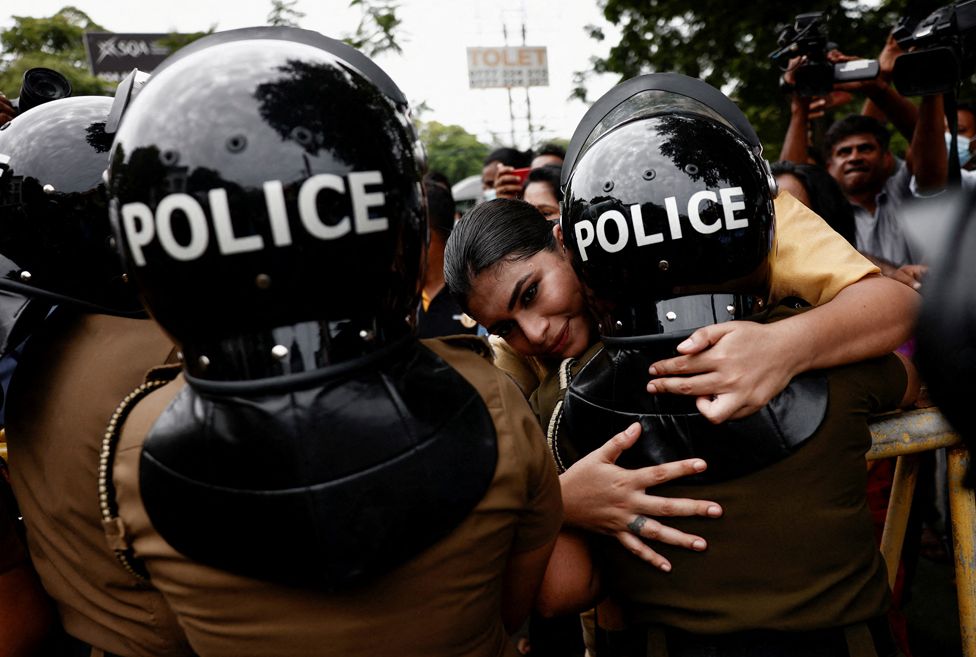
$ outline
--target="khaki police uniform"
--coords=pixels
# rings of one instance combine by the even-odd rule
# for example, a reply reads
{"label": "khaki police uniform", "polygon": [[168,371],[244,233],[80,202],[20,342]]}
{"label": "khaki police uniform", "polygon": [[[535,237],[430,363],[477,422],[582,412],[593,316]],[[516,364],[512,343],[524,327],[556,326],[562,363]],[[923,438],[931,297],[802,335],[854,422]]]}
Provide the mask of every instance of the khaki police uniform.
{"label": "khaki police uniform", "polygon": [[129,657],[190,654],[188,644],[160,594],[125,571],[107,544],[100,520],[97,479],[99,452],[106,425],[120,400],[142,381],[148,369],[167,361],[173,346],[153,321],[56,311],[30,339],[16,369],[9,391],[6,413],[11,482],[26,523],[29,550],[43,586],[55,601],[65,629],[71,636],[108,653]]}
{"label": "khaki police uniform", "polygon": [[[291,657],[333,655],[437,655],[490,656],[514,654],[501,620],[502,576],[512,554],[540,548],[556,538],[562,518],[558,478],[537,423],[517,388],[482,355],[451,342],[432,340],[423,342],[477,389],[491,415],[497,431],[498,460],[492,483],[482,500],[456,529],[409,561],[377,579],[337,593],[297,589],[235,575],[191,561],[170,547],[151,525],[139,492],[139,462],[142,443],[156,420],[185,384],[181,376],[136,402],[124,424],[114,462],[116,497],[127,540],[176,614],[200,657]],[[261,532],[260,520],[255,518],[254,532]]]}
{"label": "khaki police uniform", "polygon": [[0,575],[8,572],[19,566],[29,563],[27,553],[20,538],[16,518],[17,512],[16,505],[8,489],[8,485],[3,473],[0,473]]}
{"label": "khaki police uniform", "polygon": [[[774,640],[781,643],[832,640],[856,650],[851,655],[875,655],[893,649],[884,614],[890,602],[886,568],[876,545],[867,498],[865,455],[871,444],[868,417],[897,408],[908,384],[905,368],[894,354],[824,371],[829,385],[826,413],[815,433],[790,456],[747,475],[707,485],[688,484],[680,480],[655,487],[655,494],[675,498],[708,498],[724,508],[723,518],[671,517],[666,524],[681,531],[708,537],[709,550],[700,553],[659,543],[654,548],[672,563],[672,571],[663,573],[634,556],[613,537],[592,535],[591,542],[604,587],[622,607],[631,645],[644,646],[643,632],[647,632],[648,655],[667,656],[662,642],[677,629],[680,641],[704,642],[694,654],[729,654],[714,646],[764,641],[774,633]],[[554,373],[532,394],[533,409],[547,425],[565,390]],[[781,320],[798,312],[783,305],[771,311],[769,321]],[[574,373],[599,350],[593,347],[571,366]],[[871,634],[875,634],[879,652],[873,652]],[[836,638],[823,634],[835,629]]]}
{"label": "khaki police uniform", "polygon": [[[772,258],[771,303],[775,304],[788,297],[798,297],[815,306],[825,304],[847,286],[869,275],[881,273],[879,269],[859,253],[816,214],[784,190],[774,200],[776,219],[776,251]],[[495,364],[510,374],[528,398],[536,388],[558,365],[558,361],[551,362],[518,354],[501,338],[492,335],[491,343],[495,353]]]}

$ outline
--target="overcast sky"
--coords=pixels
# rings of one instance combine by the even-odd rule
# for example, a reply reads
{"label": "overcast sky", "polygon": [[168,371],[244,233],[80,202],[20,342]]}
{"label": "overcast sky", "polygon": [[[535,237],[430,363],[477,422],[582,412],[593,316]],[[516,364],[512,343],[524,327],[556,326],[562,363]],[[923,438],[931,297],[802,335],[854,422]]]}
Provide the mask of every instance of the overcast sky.
{"label": "overcast sky", "polygon": [[[545,129],[536,132],[536,141],[552,137],[568,138],[587,107],[582,102],[569,100],[573,71],[589,69],[590,56],[604,56],[618,34],[606,24],[594,0],[401,0],[399,40],[404,53],[380,55],[377,60],[415,104],[424,101],[432,110],[421,118],[460,125],[486,142],[494,136],[507,145],[512,139],[506,90],[502,89],[472,90],[468,88],[466,48],[470,46],[504,46],[502,26],[507,25],[510,45],[521,45],[521,25],[525,21],[527,46],[547,46],[550,87],[533,87],[530,92],[532,123]],[[68,3],[78,7],[111,32],[189,32],[205,30],[214,25],[219,30],[265,24],[271,5],[271,0],[128,0],[1,0],[0,28],[10,26],[13,15],[50,16]],[[357,8],[349,9],[348,0],[299,0],[295,8],[306,14],[299,26],[339,38],[354,31],[361,15]],[[524,89],[515,89],[513,93],[517,147],[529,147]],[[589,85],[591,101],[608,89],[617,79],[611,75],[592,79]],[[583,28],[592,23],[607,29],[608,40],[601,44],[591,39]]]}

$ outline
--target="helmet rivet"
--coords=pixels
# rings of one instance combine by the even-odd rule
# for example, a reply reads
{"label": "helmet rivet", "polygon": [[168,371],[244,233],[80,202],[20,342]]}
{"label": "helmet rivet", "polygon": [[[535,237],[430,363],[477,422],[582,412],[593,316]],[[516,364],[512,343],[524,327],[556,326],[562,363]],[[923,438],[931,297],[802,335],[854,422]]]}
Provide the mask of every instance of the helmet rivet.
{"label": "helmet rivet", "polygon": [[271,349],[271,353],[274,358],[281,360],[287,357],[289,353],[289,349],[283,345],[276,345]]}
{"label": "helmet rivet", "polygon": [[658,264],[658,268],[662,271],[668,271],[670,266],[668,261],[664,260],[661,260]]}
{"label": "helmet rivet", "polygon": [[615,323],[615,328],[620,329],[624,328],[623,327],[623,325],[622,321],[618,320]]}
{"label": "helmet rivet", "polygon": [[313,141],[313,137],[312,133],[309,129],[302,126],[296,126],[291,132],[291,136],[295,141],[304,146],[309,144]]}
{"label": "helmet rivet", "polygon": [[244,151],[247,145],[247,138],[242,134],[237,134],[227,138],[226,145],[227,150],[233,153],[238,153]]}
{"label": "helmet rivet", "polygon": [[20,272],[19,276],[20,280],[26,283],[26,282],[30,282],[32,275],[29,271],[25,270]]}
{"label": "helmet rivet", "polygon": [[642,176],[644,179],[649,181],[654,179],[656,176],[656,172],[652,169],[648,169],[643,172]]}
{"label": "helmet rivet", "polygon": [[685,173],[692,176],[699,174],[699,168],[696,164],[688,163],[684,168]]}
{"label": "helmet rivet", "polygon": [[603,191],[605,192],[609,192],[614,188],[614,184],[612,180],[607,180],[603,185]]}
{"label": "helmet rivet", "polygon": [[668,311],[665,316],[668,321],[675,321],[677,318],[677,314],[673,311]]}
{"label": "helmet rivet", "polygon": [[359,337],[365,341],[369,342],[373,340],[374,336],[373,332],[364,329],[359,332]]}
{"label": "helmet rivet", "polygon": [[729,314],[732,315],[735,313],[735,306],[733,305],[727,305],[726,309]]}
{"label": "helmet rivet", "polygon": [[47,184],[43,185],[42,190],[47,194],[52,194],[55,192],[55,188],[50,184]]}
{"label": "helmet rivet", "polygon": [[175,150],[169,149],[161,152],[161,159],[164,164],[168,166],[174,165],[178,162],[179,158],[179,152]]}
{"label": "helmet rivet", "polygon": [[201,355],[198,359],[198,363],[201,368],[205,369],[210,365],[210,360],[206,355]]}
{"label": "helmet rivet", "polygon": [[255,281],[256,286],[260,289],[266,289],[270,288],[271,284],[271,277],[268,275],[263,273],[256,276]]}
{"label": "helmet rivet", "polygon": [[127,273],[123,273],[121,278],[122,282],[127,284],[129,281],[129,277]]}

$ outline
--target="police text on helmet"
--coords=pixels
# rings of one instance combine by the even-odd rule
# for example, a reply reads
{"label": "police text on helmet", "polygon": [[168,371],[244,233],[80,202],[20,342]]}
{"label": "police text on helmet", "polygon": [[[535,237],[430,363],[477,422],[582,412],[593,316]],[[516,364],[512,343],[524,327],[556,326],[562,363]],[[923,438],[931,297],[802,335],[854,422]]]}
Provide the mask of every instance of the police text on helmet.
{"label": "police text on helmet", "polygon": [[[582,260],[588,260],[586,249],[596,241],[605,252],[614,253],[625,249],[632,235],[638,247],[662,242],[665,238],[663,233],[646,234],[641,205],[635,204],[630,206],[630,223],[619,210],[606,210],[597,218],[595,229],[592,220],[581,220],[575,224],[575,234]],[[692,194],[687,203],[687,216],[691,227],[700,234],[710,234],[723,229],[723,222],[719,219],[707,224],[701,217],[701,206],[703,202],[718,203],[720,197],[724,215],[724,229],[731,230],[748,227],[748,218],[735,218],[734,212],[745,209],[745,204],[741,199],[743,195],[741,187],[719,188],[718,193],[708,190],[703,190]],[[665,198],[670,237],[673,241],[683,237],[676,196]],[[616,237],[612,241],[607,232],[607,226],[610,222],[616,226]]]}
{"label": "police text on helmet", "polygon": [[[343,177],[332,174],[320,174],[312,176],[303,182],[298,194],[298,212],[302,227],[310,235],[321,240],[337,239],[352,233],[363,234],[388,230],[387,217],[370,217],[369,209],[385,206],[385,194],[381,192],[366,192],[367,186],[384,184],[379,170],[348,173],[348,187]],[[176,260],[189,261],[201,257],[209,247],[210,233],[205,210],[193,196],[183,193],[166,195],[157,205],[154,212],[148,205],[139,202],[127,203],[121,207],[121,223],[136,266],[146,265],[143,249],[156,239],[167,254]],[[265,249],[265,238],[258,234],[239,236],[234,234],[226,189],[221,188],[209,190],[207,197],[218,249],[222,256]],[[282,247],[292,244],[291,226],[288,220],[282,181],[272,180],[262,184],[273,246]],[[325,223],[318,213],[316,202],[319,194],[327,191],[351,196],[352,217],[346,216],[333,224]],[[189,240],[184,245],[176,240],[173,228],[173,216],[178,213],[182,214],[189,229]]]}

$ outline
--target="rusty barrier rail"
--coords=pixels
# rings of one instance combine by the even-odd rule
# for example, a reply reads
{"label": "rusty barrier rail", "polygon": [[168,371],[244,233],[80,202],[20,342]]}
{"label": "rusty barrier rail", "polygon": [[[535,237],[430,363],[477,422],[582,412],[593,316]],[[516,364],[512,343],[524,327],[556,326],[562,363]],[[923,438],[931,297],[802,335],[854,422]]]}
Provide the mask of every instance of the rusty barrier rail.
{"label": "rusty barrier rail", "polygon": [[962,484],[971,457],[960,438],[936,408],[924,408],[878,417],[870,426],[873,443],[867,456],[868,460],[897,457],[896,467],[881,545],[881,550],[888,568],[889,584],[893,586],[905,536],[908,519],[918,475],[919,453],[947,447],[949,497],[962,647],[964,657],[976,657],[976,495]]}

